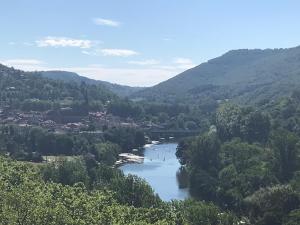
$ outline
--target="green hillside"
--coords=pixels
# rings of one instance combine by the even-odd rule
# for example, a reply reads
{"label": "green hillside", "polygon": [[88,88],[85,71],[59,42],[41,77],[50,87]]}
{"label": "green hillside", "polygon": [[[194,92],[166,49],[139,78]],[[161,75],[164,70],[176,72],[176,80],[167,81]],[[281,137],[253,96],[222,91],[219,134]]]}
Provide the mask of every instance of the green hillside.
{"label": "green hillside", "polygon": [[145,89],[131,96],[134,98],[141,97],[152,100],[175,101],[181,100],[186,101],[196,102],[208,97],[215,100],[232,99],[239,102],[256,103],[264,99],[274,99],[280,96],[288,96],[293,90],[297,89],[300,83],[300,47],[294,48],[286,49],[246,50],[248,49],[230,51],[225,54],[186,71],[151,88]]}
{"label": "green hillside", "polygon": [[42,77],[39,72],[26,72],[12,68],[10,68],[0,64],[0,106],[8,106],[14,108],[20,108],[29,104],[33,103],[39,107],[53,108],[53,107],[61,105],[68,105],[78,103],[99,104],[103,104],[109,100],[116,98],[115,94],[114,94],[101,85],[89,84],[83,82],[79,84],[80,83],[71,82],[67,83],[62,81],[54,80]]}
{"label": "green hillside", "polygon": [[44,71],[40,73],[43,77],[52,78],[50,79],[60,80],[68,82],[72,81],[73,82],[80,83],[83,81],[88,84],[93,84],[100,85],[121,97],[125,97],[133,94],[134,93],[143,89],[145,88],[140,87],[133,87],[122,85],[115,84],[104,81],[90,79],[86,77],[78,75],[79,74],[71,72],[63,71]]}

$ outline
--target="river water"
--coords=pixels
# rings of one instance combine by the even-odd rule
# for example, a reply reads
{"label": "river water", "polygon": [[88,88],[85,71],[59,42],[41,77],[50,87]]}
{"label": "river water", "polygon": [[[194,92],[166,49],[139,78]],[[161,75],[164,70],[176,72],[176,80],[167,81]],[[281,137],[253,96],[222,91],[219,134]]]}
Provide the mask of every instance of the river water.
{"label": "river water", "polygon": [[179,188],[178,176],[179,170],[181,166],[175,154],[177,145],[176,143],[165,143],[145,147],[144,154],[145,158],[143,164],[126,164],[120,167],[124,174],[133,174],[145,179],[152,187],[162,200],[169,201],[173,199],[179,200],[183,200],[189,197],[189,193],[187,188]]}

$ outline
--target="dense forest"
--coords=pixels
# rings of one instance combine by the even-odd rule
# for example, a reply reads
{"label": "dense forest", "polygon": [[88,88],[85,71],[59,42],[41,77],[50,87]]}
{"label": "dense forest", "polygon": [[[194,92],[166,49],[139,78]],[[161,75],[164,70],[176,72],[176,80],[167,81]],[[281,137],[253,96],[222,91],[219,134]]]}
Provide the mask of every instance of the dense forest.
{"label": "dense forest", "polygon": [[[46,114],[51,120],[62,121],[66,120],[65,118],[88,116],[88,112],[97,112],[99,111],[106,112],[125,120],[129,118],[140,124],[145,122],[159,124],[163,124],[163,128],[168,129],[184,129],[193,130],[206,129],[208,125],[209,114],[217,108],[217,102],[210,99],[203,99],[202,103],[197,105],[192,105],[184,103],[173,104],[171,103],[161,103],[144,101],[138,102],[134,102],[127,98],[117,96],[105,86],[93,80],[78,80],[76,75],[70,74],[71,78],[65,80],[59,79],[50,79],[44,77],[45,72],[26,72],[7,67],[0,64],[0,110],[6,110],[9,112],[16,110],[19,112],[38,112]],[[95,124],[89,123],[91,127]]]}
{"label": "dense forest", "polygon": [[300,141],[298,124],[299,118],[299,91],[293,93],[291,97],[284,98],[267,104],[261,107],[243,107],[230,103],[223,104],[217,109],[214,122],[209,131],[197,137],[181,140],[176,153],[189,176],[189,185],[192,195],[197,199],[213,202],[224,210],[229,210],[238,215],[247,217],[252,224],[272,225],[289,224],[299,224],[300,220],[300,185],[299,181],[300,163]]}
{"label": "dense forest", "polygon": [[79,84],[74,82],[65,82],[44,78],[37,72],[26,72],[7,67],[0,64],[0,106],[5,107],[9,107],[13,109],[21,109],[27,111],[33,110],[36,111],[45,111],[51,109],[56,109],[61,106],[65,106],[74,105],[72,106],[82,105],[86,108],[87,106],[101,109],[106,102],[117,97],[113,93],[99,85],[89,85],[83,82]]}
{"label": "dense forest", "polygon": [[276,99],[282,96],[289,96],[293,91],[299,87],[300,81],[299,77],[300,69],[299,63],[300,51],[300,46],[294,48],[278,49],[267,49],[263,50],[257,49],[243,49],[230,51],[219,57],[210,60],[195,67],[185,71],[178,75],[157,85],[137,92],[132,94],[132,98],[143,99],[150,101],[159,101],[171,103],[186,102],[184,103],[200,104],[205,99],[215,100],[213,101],[230,99],[241,104],[247,103],[252,104],[259,103],[267,99]]}
{"label": "dense forest", "polygon": [[1,157],[0,162],[0,218],[1,224],[43,225],[48,224],[80,224],[84,225],[101,224],[163,224],[167,225],[208,224],[218,224],[227,225],[238,224],[238,218],[230,213],[224,212],[213,204],[200,201],[188,200],[184,201],[162,202],[146,182],[135,176],[125,176],[120,172],[103,164],[99,165],[90,158],[86,157],[75,161],[62,161],[57,165],[35,165],[13,161],[9,159]]}
{"label": "dense forest", "polygon": [[43,161],[42,156],[58,156],[62,155],[67,156],[75,156],[89,154],[93,154],[98,161],[110,162],[111,166],[117,159],[119,153],[129,151],[134,148],[139,148],[145,144],[145,139],[144,134],[141,130],[130,128],[117,128],[107,129],[101,136],[72,134],[56,134],[38,127],[22,127],[11,125],[0,126],[0,152],[3,154],[7,154],[11,157],[18,160],[23,160],[37,162]]}
{"label": "dense forest", "polygon": [[[71,73],[69,79],[57,79],[55,75],[66,72],[53,72],[47,75],[36,72],[26,72],[0,65],[0,220],[1,224],[133,224],[222,225],[248,224],[259,225],[300,225],[300,93],[297,89],[298,66],[294,63],[298,58],[299,48],[271,50],[245,50],[233,51],[199,66],[157,86],[131,94],[116,94],[103,84],[84,80]],[[132,175],[124,175],[115,165],[120,153],[136,151],[140,154],[152,130],[195,132],[199,135],[180,139],[176,154],[182,166],[180,172],[188,176],[179,186],[189,188],[191,198],[183,201],[164,202],[144,180]],[[178,88],[179,93],[170,93],[164,86],[179,80],[183,88]],[[291,66],[288,75],[290,79],[283,83],[277,78],[286,73],[287,65]],[[209,79],[196,77],[203,74],[216,76]],[[259,81],[257,75],[265,74]],[[189,86],[190,81],[197,86]],[[276,62],[276,68],[271,67]]]}

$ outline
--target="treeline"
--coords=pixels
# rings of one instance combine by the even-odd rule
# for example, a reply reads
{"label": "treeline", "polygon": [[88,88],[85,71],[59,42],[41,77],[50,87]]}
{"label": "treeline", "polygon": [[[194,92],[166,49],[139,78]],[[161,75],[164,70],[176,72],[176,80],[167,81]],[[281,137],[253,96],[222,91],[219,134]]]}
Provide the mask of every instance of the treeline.
{"label": "treeline", "polygon": [[26,72],[19,70],[17,70],[0,65],[0,106],[7,106],[13,109],[20,109],[28,111],[32,110],[35,111],[43,111],[56,108],[60,106],[68,105],[76,102],[83,103],[91,109],[102,106],[108,101],[117,98],[114,94],[102,86],[100,85],[95,85],[87,84],[83,82],[79,84],[74,82],[66,82],[44,78],[37,72]]}
{"label": "treeline", "polygon": [[[126,177],[119,172],[108,167],[103,167],[97,166],[90,168],[96,176],[93,179],[95,185],[92,188],[85,185],[86,181],[86,177],[90,178],[89,171],[81,172],[89,169],[84,161],[78,162],[62,162],[59,166],[49,165],[45,167],[41,167],[14,161],[0,157],[0,220],[2,224],[43,225],[61,224],[68,225],[115,225],[139,224],[176,225],[188,225],[209,224],[232,225],[239,224],[240,220],[236,217],[229,213],[223,212],[217,207],[211,204],[202,202],[189,200],[180,202],[175,201],[168,203],[163,202],[154,194],[152,189],[142,180],[133,176]],[[243,224],[248,224],[246,220],[243,220]]]}
{"label": "treeline", "polygon": [[171,117],[175,116],[181,113],[183,113],[187,114],[189,111],[189,105],[179,104],[156,103],[136,102],[131,101],[128,99],[120,99],[118,100],[112,101],[108,106],[108,112],[118,116],[124,117],[141,118],[147,116],[157,116],[162,113],[164,113]]}
{"label": "treeline", "polygon": [[74,82],[67,82],[45,78],[37,72],[34,73],[17,70],[0,65],[0,109],[10,113],[14,109],[26,112],[34,111],[41,112],[47,112],[47,118],[59,123],[76,120],[83,116],[88,116],[88,112],[95,111],[106,111],[111,114],[126,119],[128,118],[141,123],[145,121],[160,125],[166,129],[178,129],[193,130],[206,129],[210,119],[209,116],[216,108],[217,104],[215,100],[208,98],[202,98],[199,104],[192,105],[184,101],[170,103],[162,102],[148,102],[142,101],[136,102],[118,97],[101,85],[97,85]]}
{"label": "treeline", "polygon": [[0,153],[4,154],[8,154],[14,159],[38,162],[42,162],[42,156],[55,156],[64,155],[69,156],[89,154],[93,154],[96,158],[98,162],[108,162],[112,165],[117,159],[120,152],[129,152],[134,148],[141,148],[145,143],[144,133],[140,130],[135,128],[123,128],[125,127],[111,128],[106,130],[101,134],[97,135],[86,133],[82,133],[74,134],[70,133],[66,134],[53,133],[38,127],[23,127],[12,125],[5,125],[0,128]]}
{"label": "treeline", "polygon": [[216,101],[214,101],[214,104],[209,101],[203,100],[202,104],[196,105],[191,105],[182,103],[178,104],[147,102],[142,101],[138,102],[131,101],[127,99],[119,99],[112,101],[108,104],[107,109],[108,113],[125,118],[131,118],[137,121],[142,122],[149,121],[153,123],[161,126],[165,129],[203,130],[207,129],[211,119],[211,115],[215,110],[217,106]]}
{"label": "treeline", "polygon": [[[292,130],[286,124],[286,117],[282,119],[290,105],[284,106],[282,102],[258,108],[243,108],[230,103],[223,104],[217,110],[213,126],[203,135],[181,141],[178,147],[177,154],[189,176],[189,186],[193,197],[202,200],[211,201],[223,208],[231,211],[238,215],[249,217],[251,224],[268,225],[285,225],[298,224],[300,220],[300,181],[299,177],[300,167],[300,139],[294,125]],[[295,105],[296,109],[289,117],[298,117],[296,113],[299,107]],[[296,102],[295,97],[291,97],[288,101]]]}

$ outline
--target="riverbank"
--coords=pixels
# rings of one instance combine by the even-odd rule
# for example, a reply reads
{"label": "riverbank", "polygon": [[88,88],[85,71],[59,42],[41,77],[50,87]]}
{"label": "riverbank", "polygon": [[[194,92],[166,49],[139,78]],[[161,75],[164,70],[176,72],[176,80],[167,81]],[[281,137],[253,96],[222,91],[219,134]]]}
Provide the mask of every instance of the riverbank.
{"label": "riverbank", "polygon": [[[145,157],[141,156],[131,153],[121,153],[117,156],[119,156],[119,159],[115,162],[114,166],[117,167],[121,166],[127,163],[139,163],[137,164],[143,163]],[[160,143],[159,141],[151,141],[143,146],[143,149],[148,148],[154,145],[156,145]],[[136,152],[139,150],[137,149],[133,149],[134,152]]]}
{"label": "riverbank", "polygon": [[131,174],[136,175],[144,179],[149,183],[156,193],[160,196],[162,200],[167,201],[174,199],[179,200],[183,200],[189,197],[189,192],[187,188],[180,188],[178,178],[178,174],[180,171],[181,166],[176,156],[176,151],[177,143],[161,143],[157,144],[151,144],[146,147],[143,152],[144,158],[142,163],[126,163],[118,167],[123,171],[125,175]]}
{"label": "riverbank", "polygon": [[115,163],[116,168],[117,167],[127,163],[143,163],[144,159],[144,157],[140,156],[130,153],[122,153],[120,154],[119,155],[119,161],[118,159]]}

